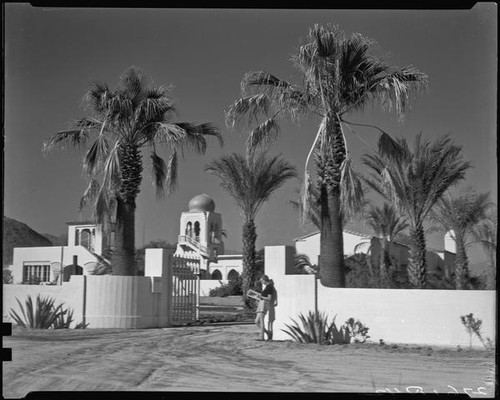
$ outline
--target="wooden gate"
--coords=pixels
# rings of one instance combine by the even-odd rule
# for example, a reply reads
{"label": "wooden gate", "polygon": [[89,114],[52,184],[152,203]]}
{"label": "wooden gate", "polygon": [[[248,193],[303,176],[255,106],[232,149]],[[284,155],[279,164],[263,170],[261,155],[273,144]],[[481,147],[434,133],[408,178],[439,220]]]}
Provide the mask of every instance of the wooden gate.
{"label": "wooden gate", "polygon": [[187,258],[176,256],[172,256],[172,273],[171,277],[172,281],[171,302],[171,321],[173,325],[178,325],[196,322],[199,318],[199,290],[200,268],[200,258]]}

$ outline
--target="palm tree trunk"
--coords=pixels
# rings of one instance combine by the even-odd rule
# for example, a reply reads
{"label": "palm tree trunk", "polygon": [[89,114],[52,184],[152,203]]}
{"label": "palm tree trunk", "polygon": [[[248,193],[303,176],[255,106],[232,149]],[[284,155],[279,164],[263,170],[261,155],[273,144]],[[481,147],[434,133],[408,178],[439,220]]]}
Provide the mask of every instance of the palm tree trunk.
{"label": "palm tree trunk", "polygon": [[342,225],[340,199],[340,193],[335,194],[327,191],[326,187],[321,187],[321,226],[319,271],[320,269],[320,280],[323,285],[327,287],[345,287],[345,279]]}
{"label": "palm tree trunk", "polygon": [[345,275],[341,197],[341,166],[346,157],[346,150],[339,120],[335,117],[327,118],[325,143],[319,143],[319,150],[316,161],[319,181],[321,209],[320,266],[320,280],[323,285],[329,287],[345,287]]}
{"label": "palm tree trunk", "polygon": [[409,260],[408,271],[410,284],[415,288],[425,288],[427,283],[426,258],[426,246],[424,230],[422,225],[418,225],[414,228],[410,228],[410,234],[411,242],[409,252]]}
{"label": "palm tree trunk", "polygon": [[464,241],[462,236],[456,233],[456,245],[457,251],[455,261],[455,286],[457,290],[461,290],[465,289],[466,282],[466,278],[468,274],[468,261],[465,249]]}
{"label": "palm tree trunk", "polygon": [[256,253],[255,246],[257,237],[255,224],[253,220],[246,220],[243,226],[243,233],[242,240],[243,248],[242,261],[243,265],[242,282],[242,291],[243,293],[242,298],[245,304],[249,307],[249,302],[247,296],[247,292],[254,284],[256,268]]}
{"label": "palm tree trunk", "polygon": [[135,267],[134,253],[135,247],[135,205],[123,201],[117,197],[116,223],[115,226],[115,240],[113,253],[111,261],[113,275],[128,276],[132,276],[136,274]]}
{"label": "palm tree trunk", "polygon": [[121,179],[116,198],[117,202],[114,251],[111,262],[114,275],[136,276],[135,253],[135,211],[136,205],[135,200],[140,190],[140,186],[142,178],[142,158],[138,147],[132,143],[121,143],[119,146],[119,155],[121,175]]}
{"label": "palm tree trunk", "polygon": [[388,274],[391,262],[390,259],[387,240],[386,238],[381,238],[381,244],[380,267],[380,282],[382,287],[388,287],[389,282],[389,278]]}

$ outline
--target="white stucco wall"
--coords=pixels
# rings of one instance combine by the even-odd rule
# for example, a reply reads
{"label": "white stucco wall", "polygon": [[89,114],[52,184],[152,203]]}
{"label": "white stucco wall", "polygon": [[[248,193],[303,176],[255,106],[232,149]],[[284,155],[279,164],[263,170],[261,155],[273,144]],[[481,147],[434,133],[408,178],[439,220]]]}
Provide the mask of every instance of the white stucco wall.
{"label": "white stucco wall", "polygon": [[217,263],[210,262],[208,269],[208,273],[211,274],[216,269],[220,271],[222,275],[222,280],[227,280],[229,272],[233,269],[241,275],[243,270],[242,261],[242,255],[222,255],[217,258]]}
{"label": "white stucco wall", "polygon": [[56,305],[62,303],[74,311],[74,324],[84,321],[89,324],[88,328],[148,328],[169,326],[169,299],[168,292],[171,288],[168,278],[159,277],[123,276],[71,276],[70,281],[60,286],[26,285],[3,285],[3,322],[13,322],[9,316],[10,308],[19,309],[16,300],[16,296],[23,305],[28,294],[35,298],[39,294],[56,298]]}
{"label": "white stucco wall", "polygon": [[[302,239],[297,239],[295,242],[296,252],[300,254],[304,254],[308,256],[310,260],[313,264],[317,264],[320,251],[320,234],[319,232]],[[370,245],[371,237],[358,235],[343,231],[344,251],[344,255],[349,256],[361,252],[366,252]],[[359,244],[360,246],[356,249]]]}
{"label": "white stucco wall", "polygon": [[[340,326],[350,317],[358,319],[369,328],[370,341],[378,342],[381,338],[387,343],[404,343],[469,347],[469,337],[459,317],[471,313],[483,321],[482,328],[484,336],[496,340],[496,291],[487,291],[431,290],[326,288],[317,280],[317,296],[318,310],[327,312],[331,317],[337,315],[336,322]],[[279,340],[291,339],[282,330],[291,318],[296,318],[298,314],[313,311],[315,306],[315,277],[311,275],[285,275],[286,268],[294,249],[287,246],[265,246],[266,273],[274,280],[278,295],[278,305],[276,309],[276,321],[274,325],[274,339]],[[473,346],[482,346],[478,339],[473,339]]]}
{"label": "white stucco wall", "polygon": [[16,300],[17,297],[23,306],[25,306],[25,301],[29,295],[35,300],[38,294],[44,297],[51,297],[56,299],[56,306],[64,302],[64,308],[71,308],[73,311],[73,319],[76,321],[71,325],[81,322],[83,317],[83,299],[84,283],[83,276],[71,276],[69,281],[60,286],[30,285],[11,284],[3,285],[3,307],[2,320],[5,322],[13,322],[9,315],[11,307],[20,315],[20,310]]}
{"label": "white stucco wall", "polygon": [[[15,283],[21,283],[23,278],[23,267],[24,263],[33,263],[49,265],[49,264],[58,269],[60,269],[61,254],[63,254],[63,263],[65,266],[73,263],[73,255],[78,257],[78,265],[83,267],[88,262],[96,261],[96,257],[83,246],[62,246],[65,248],[62,250],[61,246],[53,246],[51,247],[28,247],[24,248],[20,247],[14,248],[13,255],[13,263],[12,267],[13,281]],[[55,279],[53,267],[51,268],[51,280]],[[83,274],[88,274],[84,267]]]}

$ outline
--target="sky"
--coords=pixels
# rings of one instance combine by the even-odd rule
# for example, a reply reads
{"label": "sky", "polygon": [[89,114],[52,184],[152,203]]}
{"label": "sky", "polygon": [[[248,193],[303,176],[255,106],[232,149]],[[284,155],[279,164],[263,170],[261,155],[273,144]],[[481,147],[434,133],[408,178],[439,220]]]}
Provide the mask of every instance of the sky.
{"label": "sky", "polygon": [[[244,144],[248,131],[229,131],[224,124],[224,110],[240,96],[240,82],[245,72],[263,70],[290,81],[299,82],[299,75],[290,62],[290,56],[314,24],[334,23],[348,33],[357,32],[376,41],[375,51],[396,66],[413,65],[429,76],[429,87],[425,93],[414,98],[403,122],[398,121],[395,115],[370,106],[346,117],[349,121],[377,125],[395,137],[404,136],[411,142],[418,132],[433,140],[447,133],[463,150],[464,159],[473,165],[460,187],[491,192],[492,201],[497,202],[497,143],[496,138],[497,76],[497,9],[494,3],[480,3],[470,10],[312,10],[272,9],[197,9],[39,8],[20,3],[5,4],[4,215],[27,224],[38,232],[59,235],[67,232],[66,222],[78,220],[79,201],[87,183],[81,168],[83,151],[72,149],[42,154],[43,141],[55,132],[71,128],[74,120],[89,114],[81,102],[84,94],[92,81],[105,81],[114,89],[122,72],[131,65],[137,66],[157,85],[172,85],[178,113],[177,121],[212,122],[222,130],[225,142],[221,149],[216,140],[210,140],[206,155],[187,154],[179,165],[179,186],[173,194],[160,201],[156,199],[146,163],[136,211],[136,242],[138,246],[159,239],[175,244],[179,232],[179,217],[192,197],[204,192],[213,198],[227,232],[226,249],[241,250],[242,216],[228,194],[221,190],[217,178],[204,172],[207,163],[225,154],[244,151]],[[296,179],[286,182],[261,209],[256,219],[258,248],[268,245],[293,245],[293,239],[315,230],[312,226],[301,227],[296,212],[288,202],[297,198],[300,181]],[[283,154],[302,174],[308,151],[314,139],[319,121],[313,118],[296,125],[283,120],[279,139],[268,149],[271,154]],[[356,132],[363,140],[347,131],[348,150],[359,173],[365,172],[359,158],[376,147],[378,132],[368,128],[357,128]],[[480,250],[472,248],[471,263],[485,259]],[[429,246],[439,247],[440,236],[429,237]]]}

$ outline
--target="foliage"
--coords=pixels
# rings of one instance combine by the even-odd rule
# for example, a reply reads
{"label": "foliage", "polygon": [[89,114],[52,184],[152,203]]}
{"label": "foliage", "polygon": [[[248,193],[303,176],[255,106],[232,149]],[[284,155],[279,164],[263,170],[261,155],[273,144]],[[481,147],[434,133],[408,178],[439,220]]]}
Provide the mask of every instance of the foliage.
{"label": "foliage", "polygon": [[371,337],[368,334],[369,328],[363,325],[363,323],[358,320],[354,320],[351,316],[345,323],[345,328],[352,340],[356,343],[363,343],[367,341],[365,340]]}
{"label": "foliage", "polygon": [[347,330],[345,327],[336,328],[335,320],[335,316],[329,324],[326,313],[310,311],[306,316],[299,314],[298,316],[300,323],[291,318],[293,325],[284,324],[288,328],[282,330],[299,343],[314,343],[331,345],[334,344],[343,344],[350,343],[351,339]]}
{"label": "foliage", "polygon": [[73,321],[73,310],[67,309],[65,310],[61,310],[53,324],[52,328],[55,329],[69,329],[70,325]]}
{"label": "foliage", "polygon": [[[39,293],[34,304],[32,297],[28,295],[24,307],[16,297],[20,310],[20,314],[11,308],[10,315],[17,325],[25,328],[38,329],[68,329],[73,321],[73,310],[68,308],[64,309],[62,303],[55,307],[55,299],[48,297],[42,297]],[[90,324],[81,322],[76,325],[74,329],[84,329]]]}
{"label": "foliage", "polygon": [[13,282],[13,278],[12,271],[8,268],[3,267],[3,284],[12,284]]}
{"label": "foliage", "polygon": [[477,336],[485,348],[490,349],[494,348],[494,344],[489,337],[484,340],[481,330],[482,320],[475,318],[472,313],[466,315],[460,316],[461,321],[467,331],[469,335],[469,348],[472,348],[472,339],[473,335]]}
{"label": "foliage", "polygon": [[378,193],[394,204],[397,210],[405,213],[410,227],[410,263],[408,267],[409,278],[413,287],[420,288],[425,288],[427,283],[427,269],[425,255],[426,251],[425,236],[423,224],[436,203],[450,187],[464,179],[466,171],[470,168],[470,163],[462,161],[462,148],[454,144],[447,134],[433,142],[423,139],[419,133],[411,147],[405,138],[398,138],[396,141],[388,137],[384,137],[385,145],[379,145],[377,154],[368,154],[363,157],[363,161],[370,171],[370,175],[365,178],[365,182]]}
{"label": "foliage", "polygon": [[24,280],[23,280],[22,284],[29,285],[39,285],[41,284],[41,280],[39,277],[35,276],[29,276],[28,279]]}
{"label": "foliage", "polygon": [[343,126],[357,125],[344,119],[345,114],[361,109],[370,104],[378,103],[388,110],[394,109],[401,118],[407,108],[411,89],[425,88],[428,77],[411,66],[400,68],[393,67],[372,53],[374,42],[357,33],[348,35],[335,25],[322,26],[317,24],[309,29],[309,34],[292,57],[292,62],[299,72],[301,85],[282,80],[266,71],[255,71],[247,73],[242,80],[242,97],[231,105],[226,113],[226,125],[232,128],[246,124],[253,126],[247,143],[251,149],[267,146],[279,136],[278,118],[285,117],[297,122],[302,116],[318,116],[320,120],[317,133],[305,160],[302,209],[304,215],[308,215],[308,207],[314,204],[307,200],[309,189],[313,186],[308,170],[309,159],[314,155],[316,166],[316,190],[319,194],[322,211],[319,220],[321,228],[321,262],[326,267],[321,269],[321,282],[328,286],[344,286],[343,253],[341,229],[343,214],[352,212],[362,204],[361,183],[354,172],[347,147]]}
{"label": "foliage", "polygon": [[289,179],[296,176],[296,169],[281,156],[268,156],[264,151],[259,153],[247,151],[246,156],[236,153],[229,154],[213,161],[206,166],[205,170],[219,179],[221,187],[228,193],[241,211],[244,221],[242,230],[243,280],[242,286],[243,298],[246,305],[250,306],[246,293],[255,283],[257,272],[257,257],[255,246],[257,235],[254,220],[258,212],[264,203],[270,199],[271,195]]}
{"label": "foliage", "polygon": [[294,255],[294,263],[296,271],[301,274],[318,274],[319,272],[319,268],[317,264],[313,264],[310,260],[308,256],[304,254],[299,253]]}
{"label": "foliage", "polygon": [[[83,160],[83,170],[88,175],[89,184],[82,197],[80,207],[93,203],[94,216],[99,222],[108,223],[114,213],[115,248],[112,257],[113,275],[136,275],[136,266],[134,262],[135,240],[135,219],[136,199],[141,187],[144,157],[141,151],[147,148],[151,174],[158,198],[162,197],[165,191],[170,194],[177,185],[178,156],[183,156],[186,149],[191,149],[203,155],[207,147],[206,137],[211,136],[217,137],[222,146],[222,139],[220,131],[210,123],[195,124],[188,122],[172,122],[175,115],[174,101],[169,87],[151,85],[141,71],[135,67],[130,67],[121,75],[118,87],[114,91],[105,83],[97,82],[92,84],[84,98],[86,104],[91,110],[91,115],[77,120],[74,129],[55,133],[44,142],[44,152],[65,144],[75,147],[85,146],[86,150]],[[167,162],[159,152],[160,148],[169,150]]]}
{"label": "foliage", "polygon": [[33,300],[31,296],[28,296],[24,307],[16,297],[16,300],[22,313],[22,317],[13,309],[10,310],[10,314],[18,326],[36,329],[46,329],[53,328],[63,313],[62,304],[56,307],[54,304],[55,300],[51,298],[42,298],[39,294],[34,305]]}
{"label": "foliage", "polygon": [[488,259],[489,268],[488,268],[486,288],[493,291],[496,287],[496,264],[497,242],[497,217],[496,206],[487,213],[486,218],[479,222],[474,228],[472,233],[476,243],[480,244]]}
{"label": "foliage", "polygon": [[452,197],[449,193],[438,200],[434,208],[431,212],[431,218],[435,221],[440,224],[445,231],[452,231],[453,238],[456,244],[455,273],[455,285],[456,289],[465,289],[469,272],[468,266],[467,247],[467,241],[473,230],[474,226],[482,220],[486,218],[486,214],[492,204],[489,200],[489,193],[484,193],[478,194],[470,190],[466,193]]}
{"label": "foliage", "polygon": [[209,290],[209,297],[224,297],[238,295],[243,295],[242,288],[242,278],[243,277],[239,276],[235,279],[230,279],[227,284],[223,284],[220,280],[221,285],[219,287]]}

